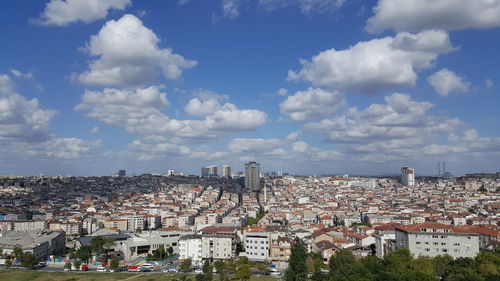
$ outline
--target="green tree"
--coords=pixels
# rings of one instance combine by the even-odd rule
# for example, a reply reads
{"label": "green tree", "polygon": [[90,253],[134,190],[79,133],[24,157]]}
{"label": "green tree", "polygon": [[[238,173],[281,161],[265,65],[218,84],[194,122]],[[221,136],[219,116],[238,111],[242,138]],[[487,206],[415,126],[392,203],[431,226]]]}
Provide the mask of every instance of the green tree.
{"label": "green tree", "polygon": [[104,254],[107,247],[108,248],[113,247],[115,242],[115,239],[111,238],[105,238],[102,236],[97,236],[92,239],[90,243],[90,247],[91,247],[94,254],[100,255]]}
{"label": "green tree", "polygon": [[81,267],[82,262],[78,260],[74,260],[76,261],[73,261],[73,266],[77,269],[75,270],[80,270],[80,265]]}
{"label": "green tree", "polygon": [[292,246],[291,253],[289,261],[289,264],[284,276],[286,281],[303,281],[307,280],[308,271],[307,266],[307,252],[305,244],[301,242],[297,242]]}
{"label": "green tree", "polygon": [[205,281],[212,281],[213,277],[213,268],[209,260],[205,260],[205,261],[202,268],[203,272],[204,278]]}
{"label": "green tree", "polygon": [[168,256],[167,252],[165,250],[163,245],[160,245],[157,250],[153,250],[153,254],[152,256],[148,256],[148,260],[159,261],[166,259]]}
{"label": "green tree", "polygon": [[434,274],[439,278],[440,278],[444,279],[447,275],[450,269],[451,263],[453,262],[453,258],[449,255],[440,255],[433,258],[432,261],[434,269]]}
{"label": "green tree", "polygon": [[226,281],[228,280],[226,272],[226,264],[222,261],[215,261],[213,264],[213,265],[217,272],[219,276],[219,281]]}
{"label": "green tree", "polygon": [[321,269],[323,265],[323,257],[321,253],[313,252],[312,252],[308,254],[307,260],[307,264],[308,272],[311,273],[319,272]]}
{"label": "green tree", "polygon": [[167,252],[169,256],[173,256],[174,252],[174,250],[170,245],[167,249]]}
{"label": "green tree", "polygon": [[143,229],[139,227],[138,228],[137,227],[135,231],[138,233],[142,233]]}
{"label": "green tree", "polygon": [[92,256],[92,248],[93,247],[84,245],[85,246],[81,246],[75,253],[76,258],[79,258],[82,262],[87,263],[88,263],[88,261]]}
{"label": "green tree", "polygon": [[235,275],[236,279],[246,281],[250,280],[251,276],[252,276],[251,269],[249,264],[242,264],[237,267]]}
{"label": "green tree", "polygon": [[66,262],[64,266],[65,269],[71,270],[72,265],[71,262]]}
{"label": "green tree", "polygon": [[3,256],[3,248],[0,248],[0,256]]}
{"label": "green tree", "polygon": [[118,270],[119,264],[119,258],[115,257],[112,260],[111,258],[110,265],[110,269],[116,270],[117,268]]}
{"label": "green tree", "polygon": [[13,261],[12,263],[12,259],[8,258],[5,263],[6,268],[9,269],[12,265]]}
{"label": "green tree", "polygon": [[350,276],[355,272],[357,265],[357,261],[350,250],[339,250],[335,255],[331,257],[329,262],[330,274],[333,277],[338,275],[343,278],[346,278]]}
{"label": "green tree", "polygon": [[188,271],[190,268],[192,264],[192,260],[191,259],[188,259],[184,260],[180,263],[179,268],[182,271]]}
{"label": "green tree", "polygon": [[22,254],[21,261],[21,266],[25,267],[27,269],[33,269],[38,262],[38,260],[34,254],[30,252],[26,252]]}
{"label": "green tree", "polygon": [[23,251],[21,247],[14,247],[12,253],[15,258],[19,258],[20,259],[22,257],[23,253]]}

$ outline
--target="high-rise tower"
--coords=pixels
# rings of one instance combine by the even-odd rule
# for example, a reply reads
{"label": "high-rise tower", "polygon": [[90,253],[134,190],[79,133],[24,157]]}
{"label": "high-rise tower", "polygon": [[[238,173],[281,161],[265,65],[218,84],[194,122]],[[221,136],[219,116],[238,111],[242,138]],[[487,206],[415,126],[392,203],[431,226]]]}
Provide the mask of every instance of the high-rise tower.
{"label": "high-rise tower", "polygon": [[260,164],[256,162],[249,162],[245,164],[245,188],[248,190],[255,191],[259,191],[260,189]]}
{"label": "high-rise tower", "polygon": [[408,167],[402,167],[401,170],[401,181],[403,185],[408,186],[413,186],[415,183],[415,176],[414,169],[412,169]]}

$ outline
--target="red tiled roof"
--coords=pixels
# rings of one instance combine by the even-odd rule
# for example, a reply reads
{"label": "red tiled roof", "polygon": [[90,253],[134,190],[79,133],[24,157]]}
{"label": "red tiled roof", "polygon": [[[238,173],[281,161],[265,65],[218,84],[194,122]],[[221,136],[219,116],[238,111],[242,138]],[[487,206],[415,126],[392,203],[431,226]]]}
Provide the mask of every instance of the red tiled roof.
{"label": "red tiled roof", "polygon": [[442,230],[447,230],[451,233],[474,233],[474,232],[467,230],[463,228],[447,225],[434,222],[424,222],[426,223],[419,224],[405,225],[397,227],[395,228],[401,230],[408,232],[424,232],[423,229],[436,229],[438,233],[440,233],[445,232]]}

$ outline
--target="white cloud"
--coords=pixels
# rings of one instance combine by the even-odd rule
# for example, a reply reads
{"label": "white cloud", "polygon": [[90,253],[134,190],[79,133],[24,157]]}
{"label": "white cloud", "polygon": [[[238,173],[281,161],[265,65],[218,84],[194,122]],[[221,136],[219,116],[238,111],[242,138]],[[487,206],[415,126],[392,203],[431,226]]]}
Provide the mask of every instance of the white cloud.
{"label": "white cloud", "polygon": [[409,95],[401,94],[393,94],[385,97],[386,104],[373,104],[361,111],[356,108],[351,108],[346,115],[311,123],[304,125],[303,129],[325,135],[326,141],[338,146],[344,155],[351,155],[354,161],[384,162],[396,159],[419,159],[425,154],[438,154],[445,155],[452,152],[461,153],[459,157],[486,155],[487,151],[492,152],[500,146],[500,138],[488,138],[480,137],[476,130],[469,128],[462,122],[455,118],[434,115],[429,112],[433,104],[426,102],[420,102],[412,100]]}
{"label": "white cloud", "polygon": [[289,116],[294,120],[301,121],[325,117],[337,112],[341,107],[345,105],[345,101],[342,95],[335,91],[329,91],[317,88],[309,88],[305,91],[297,91],[294,95],[290,96],[284,101],[280,105],[281,112]]}
{"label": "white cloud", "polygon": [[46,25],[66,26],[71,23],[76,22],[80,22],[89,23],[98,19],[105,18],[111,9],[124,10],[127,6],[131,5],[131,0],[52,0],[46,4],[44,11],[40,16],[38,20],[41,24]]}
{"label": "white cloud", "polygon": [[236,138],[229,143],[228,148],[231,152],[236,152],[240,153],[242,152],[246,153],[251,152],[258,152],[269,151],[274,149],[278,147],[281,143],[279,139],[273,139],[251,138]]}
{"label": "white cloud", "polygon": [[303,14],[322,13],[330,12],[334,11],[342,6],[347,0],[259,0],[259,6],[265,10],[270,11],[280,8],[286,8],[284,7],[294,6],[298,7]]}
{"label": "white cloud", "polygon": [[177,79],[181,76],[184,69],[194,67],[198,62],[184,59],[181,55],[174,54],[170,48],[162,49],[158,47],[159,39],[152,30],[145,27],[140,19],[133,15],[127,14],[117,21],[113,20],[108,21],[101,29],[97,35],[91,36],[90,42],[85,49],[93,56],[99,56],[96,60],[92,61],[89,65],[90,70],[76,76],[81,83],[92,85],[107,85],[130,86],[142,85],[152,81],[156,77],[158,72],[162,72],[165,78],[170,79]]}
{"label": "white cloud", "polygon": [[288,92],[288,90],[284,88],[280,88],[277,92],[278,96],[285,96]]}
{"label": "white cloud", "polygon": [[94,134],[98,134],[100,130],[100,128],[96,126],[94,127],[90,130],[90,133]]}
{"label": "white cloud", "polygon": [[387,29],[393,29],[397,31],[405,31],[416,32],[429,29],[458,30],[462,29],[475,28],[483,29],[500,27],[500,0],[403,0],[379,0],[377,5],[373,9],[375,15],[368,20],[366,30],[372,33],[377,33]]}
{"label": "white cloud", "polygon": [[56,113],[56,111],[50,110],[46,110],[41,108],[37,99],[28,100],[14,91],[12,83],[8,75],[0,74],[0,140],[18,140],[30,142],[31,141],[41,141],[49,138],[48,128],[50,120]]}
{"label": "white cloud", "polygon": [[233,19],[239,16],[239,0],[222,0],[221,3],[223,11],[224,17],[231,19]]}
{"label": "white cloud", "polygon": [[289,71],[288,80],[303,80],[311,82],[317,86],[325,86],[337,88],[348,91],[354,91],[372,94],[383,90],[414,86],[417,79],[417,72],[432,67],[435,59],[441,54],[448,53],[454,49],[451,44],[447,33],[443,31],[429,30],[417,34],[399,33],[394,37],[387,37],[358,43],[348,49],[338,51],[334,49],[326,50],[313,57],[311,61],[301,60],[302,68],[299,72]]}
{"label": "white cloud", "polygon": [[220,101],[228,99],[228,95],[221,95],[208,91],[201,91],[195,94],[199,97],[191,99],[185,107],[185,111],[189,114],[193,116],[207,116],[212,114],[221,109]]}
{"label": "white cloud", "polygon": [[299,131],[294,131],[287,135],[286,139],[290,141],[295,141],[298,137],[300,133]]}
{"label": "white cloud", "polygon": [[13,75],[18,78],[32,79],[33,78],[33,74],[31,72],[23,73],[20,71],[15,69],[11,69],[10,71],[12,74]]}
{"label": "white cloud", "polygon": [[78,110],[89,110],[88,116],[98,119],[107,124],[122,127],[132,133],[147,135],[157,135],[168,134],[182,139],[201,140],[217,139],[232,133],[244,131],[252,131],[266,122],[267,114],[259,110],[241,109],[230,103],[225,103],[209,114],[202,120],[181,120],[171,119],[160,110],[169,104],[165,93],[160,93],[160,87],[151,86],[151,87],[132,90],[105,89],[101,92],[97,91],[86,91],[82,98],[82,102],[74,108]]}
{"label": "white cloud", "polygon": [[304,153],[308,151],[310,148],[310,146],[306,143],[303,141],[298,141],[294,143],[293,142],[292,149],[295,153],[296,152]]}
{"label": "white cloud", "polygon": [[462,77],[457,76],[454,72],[444,68],[428,77],[427,80],[434,88],[436,92],[442,96],[447,96],[453,92],[469,92],[470,88],[470,83],[465,81]]}
{"label": "white cloud", "polygon": [[88,153],[99,144],[75,138],[60,138],[50,134],[48,130],[50,121],[57,111],[42,109],[37,99],[28,100],[21,95],[15,92],[14,88],[9,76],[4,74],[0,74],[0,145],[2,148],[2,154],[6,154],[16,158],[29,157],[44,157],[66,159],[76,158]]}

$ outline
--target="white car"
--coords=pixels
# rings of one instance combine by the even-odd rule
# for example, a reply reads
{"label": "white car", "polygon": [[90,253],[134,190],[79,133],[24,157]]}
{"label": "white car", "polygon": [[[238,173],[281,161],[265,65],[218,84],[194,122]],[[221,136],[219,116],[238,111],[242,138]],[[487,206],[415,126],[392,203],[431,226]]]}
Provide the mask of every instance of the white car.
{"label": "white car", "polygon": [[178,269],[176,268],[169,268],[168,271],[170,273],[178,273]]}
{"label": "white car", "polygon": [[198,274],[199,274],[203,273],[202,269],[198,269],[200,268],[194,270],[194,272]]}
{"label": "white car", "polygon": [[98,266],[96,271],[99,272],[107,272],[107,268],[106,267]]}

